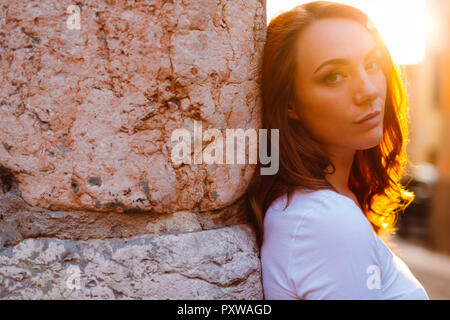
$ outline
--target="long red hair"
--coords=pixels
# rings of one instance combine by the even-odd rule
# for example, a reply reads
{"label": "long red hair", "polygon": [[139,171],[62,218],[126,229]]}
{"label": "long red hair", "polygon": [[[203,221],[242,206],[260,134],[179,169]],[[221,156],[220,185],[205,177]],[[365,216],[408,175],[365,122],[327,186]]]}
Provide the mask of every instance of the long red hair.
{"label": "long red hair", "polygon": [[[414,194],[406,190],[400,183],[405,165],[408,161],[406,151],[408,136],[407,116],[409,108],[406,93],[402,83],[399,68],[394,62],[384,42],[375,27],[368,26],[368,16],[356,8],[347,5],[325,1],[317,1],[300,5],[273,18],[267,27],[267,37],[263,53],[261,86],[263,103],[262,121],[264,129],[279,129],[279,169],[276,175],[260,175],[260,168],[264,167],[259,161],[246,194],[246,203],[256,230],[258,246],[262,246],[264,234],[264,214],[275,199],[285,194],[289,197],[286,206],[290,203],[293,190],[299,188],[314,189],[335,189],[325,178],[325,174],[333,173],[335,168],[320,144],[311,137],[299,121],[292,120],[287,114],[288,105],[294,94],[294,74],[291,70],[297,70],[294,46],[299,34],[310,24],[317,19],[330,18],[341,18],[350,19],[363,25],[374,37],[385,57],[383,67],[387,80],[387,93],[383,126],[383,139],[379,145],[370,149],[356,151],[348,183],[350,190],[355,194],[362,209],[377,235],[381,235],[382,231],[386,231],[388,235],[396,231],[394,226],[398,218],[398,213],[404,210],[414,199]],[[271,146],[269,133],[267,146]],[[331,165],[332,171],[326,171]]]}

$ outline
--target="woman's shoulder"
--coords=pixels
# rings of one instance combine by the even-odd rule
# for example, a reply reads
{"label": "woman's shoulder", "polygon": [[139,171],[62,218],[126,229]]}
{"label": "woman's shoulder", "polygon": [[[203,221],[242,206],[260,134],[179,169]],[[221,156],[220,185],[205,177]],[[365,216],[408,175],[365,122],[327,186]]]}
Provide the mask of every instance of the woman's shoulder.
{"label": "woman's shoulder", "polygon": [[[322,274],[316,270],[336,266],[354,259],[354,265],[363,265],[376,263],[378,257],[376,240],[369,222],[355,202],[351,199],[332,190],[322,190],[303,190],[294,192],[291,201],[286,209],[282,210],[286,202],[286,195],[277,199],[267,212],[264,223],[264,241],[261,250],[261,259],[266,289],[272,292],[280,291],[303,296],[301,292],[296,290],[302,281],[302,287],[308,287],[303,281],[308,278],[320,282],[331,277],[327,276],[328,268]],[[317,277],[310,276],[315,272]],[[349,268],[343,265],[341,269]]]}
{"label": "woman's shoulder", "polygon": [[366,233],[372,229],[369,222],[359,207],[353,200],[330,189],[322,189],[320,190],[295,190],[292,195],[289,205],[285,208],[287,201],[287,195],[284,195],[275,200],[269,208],[266,213],[264,224],[267,231],[275,230],[279,233],[282,229],[286,233],[297,233],[301,231],[305,228],[312,232],[317,234],[321,232],[328,234],[332,232],[347,234],[350,232],[356,235],[359,233]]}
{"label": "woman's shoulder", "polygon": [[351,199],[336,192],[330,189],[311,190],[307,189],[295,189],[288,204],[288,199],[287,194],[285,194],[276,199],[269,207],[266,212],[266,217],[275,217],[280,221],[279,217],[294,216],[298,217],[303,216],[311,212],[323,211],[328,212],[342,211],[347,212],[350,210],[358,209],[357,205]]}
{"label": "woman's shoulder", "polygon": [[331,197],[336,197],[336,193],[332,190],[328,189],[313,190],[307,189],[296,189],[292,192],[290,201],[286,209],[285,209],[288,199],[287,193],[275,199],[268,209],[266,213],[277,212],[298,211],[298,209],[305,209],[309,210],[313,208],[318,206],[322,201]]}
{"label": "woman's shoulder", "polygon": [[[291,196],[289,204],[287,194],[280,196],[270,205],[265,214],[264,219],[264,238],[265,246],[276,243],[285,246],[286,242],[290,242],[298,226],[306,216],[312,213],[317,216],[324,208],[330,201],[335,202],[339,199],[332,190],[315,190],[295,189]],[[339,207],[342,205],[336,206],[336,202],[333,207]],[[344,202],[343,205],[349,205]]]}

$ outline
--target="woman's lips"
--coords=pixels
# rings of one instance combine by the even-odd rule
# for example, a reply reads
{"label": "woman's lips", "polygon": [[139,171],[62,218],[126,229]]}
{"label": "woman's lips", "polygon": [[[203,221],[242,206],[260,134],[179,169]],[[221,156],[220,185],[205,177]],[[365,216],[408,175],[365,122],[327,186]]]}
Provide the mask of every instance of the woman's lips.
{"label": "woman's lips", "polygon": [[381,112],[378,111],[371,114],[370,114],[366,117],[358,122],[355,122],[356,124],[361,125],[374,125],[379,123],[381,119]]}

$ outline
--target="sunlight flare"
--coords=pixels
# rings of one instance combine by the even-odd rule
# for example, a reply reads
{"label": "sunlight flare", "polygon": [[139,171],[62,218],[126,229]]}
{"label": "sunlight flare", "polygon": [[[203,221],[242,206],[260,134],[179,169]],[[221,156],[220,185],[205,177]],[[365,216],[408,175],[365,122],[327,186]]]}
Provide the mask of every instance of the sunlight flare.
{"label": "sunlight flare", "polygon": [[[376,26],[384,40],[390,51],[394,60],[399,64],[405,65],[410,64],[418,64],[424,59],[426,51],[427,43],[430,38],[432,30],[432,17],[426,0],[335,0],[338,2],[354,6],[367,14]],[[297,0],[267,0],[267,22],[278,14],[291,9],[296,6],[311,1]]]}

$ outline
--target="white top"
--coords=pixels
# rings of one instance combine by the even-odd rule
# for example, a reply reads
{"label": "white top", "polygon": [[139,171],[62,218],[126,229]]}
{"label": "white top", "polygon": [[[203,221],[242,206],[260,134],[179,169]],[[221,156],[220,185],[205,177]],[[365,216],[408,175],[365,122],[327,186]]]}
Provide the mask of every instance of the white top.
{"label": "white top", "polygon": [[262,277],[265,299],[271,300],[310,299],[355,299],[359,300],[370,299],[429,299],[427,293],[403,261],[390,250],[372,229],[369,221],[355,202],[351,199],[332,190],[297,190],[292,196],[290,205],[282,212],[287,200],[287,195],[280,197],[273,202],[266,212],[264,220],[264,239],[260,254],[262,270]]}

